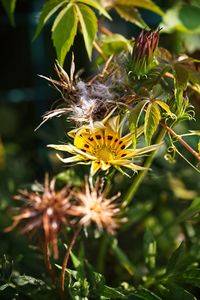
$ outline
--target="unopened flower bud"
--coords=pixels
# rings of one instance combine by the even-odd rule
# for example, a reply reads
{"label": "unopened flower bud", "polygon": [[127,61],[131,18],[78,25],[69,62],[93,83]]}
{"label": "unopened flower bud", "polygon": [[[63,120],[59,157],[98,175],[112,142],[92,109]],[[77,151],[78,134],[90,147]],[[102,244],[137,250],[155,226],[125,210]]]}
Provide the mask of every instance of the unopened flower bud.
{"label": "unopened flower bud", "polygon": [[130,67],[130,73],[134,76],[138,77],[139,78],[148,74],[151,69],[155,67],[156,63],[156,61],[155,54],[158,46],[159,40],[159,32],[157,31],[145,31],[143,30],[138,37],[135,42],[132,53]]}

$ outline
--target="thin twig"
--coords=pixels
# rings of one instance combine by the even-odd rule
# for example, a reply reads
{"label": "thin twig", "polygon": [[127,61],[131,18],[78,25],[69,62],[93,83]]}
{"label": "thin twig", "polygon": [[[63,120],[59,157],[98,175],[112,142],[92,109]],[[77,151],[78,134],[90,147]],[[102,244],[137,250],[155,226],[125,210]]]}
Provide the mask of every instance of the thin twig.
{"label": "thin twig", "polygon": [[102,34],[103,33],[108,36],[111,36],[113,33],[105,27],[103,26],[99,23],[99,30]]}
{"label": "thin twig", "polygon": [[72,249],[77,238],[80,231],[82,227],[80,227],[82,226],[78,227],[76,231],[75,231],[71,241],[66,251],[66,252],[62,266],[62,269],[60,279],[60,287],[61,295],[64,295],[64,285],[65,277],[65,273],[69,259],[69,256]]}
{"label": "thin twig", "polygon": [[181,143],[195,158],[197,158],[198,161],[200,161],[200,154],[193,149],[188,143],[183,140],[181,136],[177,134],[169,127],[166,124],[162,123],[161,122],[161,126],[169,133]]}
{"label": "thin twig", "polygon": [[48,242],[47,241],[45,237],[44,240],[44,259],[46,267],[49,273],[53,284],[55,283],[55,275],[53,270],[52,267],[49,256]]}
{"label": "thin twig", "polygon": [[101,56],[104,60],[105,62],[107,59],[104,53],[101,48],[97,43],[96,41],[93,41],[93,45],[96,50]]}

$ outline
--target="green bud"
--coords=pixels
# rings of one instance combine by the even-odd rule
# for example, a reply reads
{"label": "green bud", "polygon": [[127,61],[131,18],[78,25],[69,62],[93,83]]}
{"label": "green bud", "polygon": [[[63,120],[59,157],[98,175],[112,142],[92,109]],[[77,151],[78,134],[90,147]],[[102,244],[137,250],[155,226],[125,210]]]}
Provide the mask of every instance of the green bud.
{"label": "green bud", "polygon": [[130,74],[139,78],[143,76],[146,76],[152,68],[154,68],[157,63],[155,58],[155,54],[158,46],[159,40],[159,31],[147,31],[143,30],[138,37],[135,42],[130,60]]}

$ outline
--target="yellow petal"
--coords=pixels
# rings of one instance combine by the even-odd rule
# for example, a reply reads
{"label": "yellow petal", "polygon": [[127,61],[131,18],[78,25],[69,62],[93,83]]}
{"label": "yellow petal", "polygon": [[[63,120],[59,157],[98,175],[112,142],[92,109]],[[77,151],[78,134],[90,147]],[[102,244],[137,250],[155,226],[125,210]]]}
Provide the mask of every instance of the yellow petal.
{"label": "yellow petal", "polygon": [[108,162],[100,161],[101,165],[101,169],[104,171],[105,171],[111,167],[110,163]]}
{"label": "yellow petal", "polygon": [[58,154],[56,154],[59,159],[60,160],[64,163],[68,163],[75,162],[83,160],[82,156],[80,155],[73,156],[68,158],[63,158]]}
{"label": "yellow petal", "polygon": [[53,148],[57,150],[64,151],[74,154],[75,152],[73,145],[69,144],[70,145],[59,145],[49,144],[51,145],[47,145],[47,147]]}
{"label": "yellow petal", "polygon": [[93,161],[91,165],[91,167],[90,172],[93,177],[97,171],[101,168],[101,166],[100,162],[94,161]]}

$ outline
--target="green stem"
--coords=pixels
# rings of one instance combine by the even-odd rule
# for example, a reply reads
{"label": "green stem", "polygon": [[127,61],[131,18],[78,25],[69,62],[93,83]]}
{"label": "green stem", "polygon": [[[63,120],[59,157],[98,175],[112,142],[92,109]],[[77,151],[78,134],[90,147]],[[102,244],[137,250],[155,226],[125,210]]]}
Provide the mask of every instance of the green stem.
{"label": "green stem", "polygon": [[109,243],[109,237],[107,233],[105,232],[101,240],[100,246],[99,249],[98,257],[97,268],[98,272],[102,274],[104,273],[105,262],[105,258],[106,256]]}
{"label": "green stem", "polygon": [[[125,200],[123,204],[123,207],[125,207],[130,203],[137,191],[139,187],[147,173],[149,168],[151,165],[157,150],[153,151],[152,151],[150,155],[146,158],[143,165],[146,169],[139,172],[137,176],[136,175],[133,181],[133,182],[125,196]],[[161,128],[155,140],[155,144],[159,144],[162,140],[165,134],[166,130],[163,128]]]}

